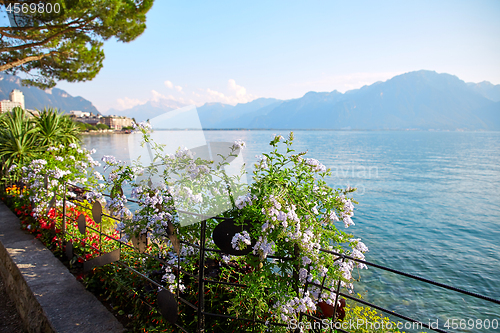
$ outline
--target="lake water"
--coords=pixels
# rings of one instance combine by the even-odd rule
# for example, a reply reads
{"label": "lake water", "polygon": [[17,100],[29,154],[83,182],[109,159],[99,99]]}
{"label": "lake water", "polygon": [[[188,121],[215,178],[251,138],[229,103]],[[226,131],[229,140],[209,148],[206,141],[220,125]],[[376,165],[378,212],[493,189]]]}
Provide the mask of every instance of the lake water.
{"label": "lake water", "polygon": [[[369,248],[367,260],[382,265],[495,298],[500,300],[500,132],[432,132],[410,131],[401,132],[325,131],[295,131],[296,151],[308,151],[308,155],[319,160],[335,173],[327,180],[332,187],[358,187],[354,197],[359,203],[355,210],[354,225],[347,230],[363,240]],[[500,306],[468,296],[436,287],[374,268],[360,271],[360,281],[355,286],[355,292],[362,294],[365,300],[427,323],[438,320],[441,329],[448,319],[500,320]],[[287,135],[287,131],[205,131],[206,141],[233,141],[239,138],[247,142],[247,149],[242,153],[248,165],[252,165],[256,156],[270,150],[268,144],[274,133]],[[113,155],[122,160],[128,159],[127,135],[93,135],[83,137],[85,147],[97,149],[96,159],[104,155]],[[469,332],[493,332],[492,328],[479,330],[476,326],[470,330],[446,330]]]}

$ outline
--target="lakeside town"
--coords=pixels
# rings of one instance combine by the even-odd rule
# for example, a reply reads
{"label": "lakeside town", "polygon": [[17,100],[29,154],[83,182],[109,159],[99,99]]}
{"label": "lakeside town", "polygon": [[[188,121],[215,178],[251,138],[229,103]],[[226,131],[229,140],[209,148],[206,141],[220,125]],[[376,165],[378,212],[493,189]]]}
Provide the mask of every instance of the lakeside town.
{"label": "lakeside town", "polygon": [[[78,110],[70,110],[68,115],[70,119],[77,123],[82,130],[82,133],[90,134],[97,133],[131,133],[132,127],[133,119],[123,116],[94,114],[90,112]],[[27,109],[25,106],[25,100],[23,92],[17,89],[13,89],[9,95],[9,100],[4,100],[0,101],[0,114],[2,113],[11,112],[13,108],[20,107],[26,111],[30,115],[35,117],[39,116],[38,110]]]}

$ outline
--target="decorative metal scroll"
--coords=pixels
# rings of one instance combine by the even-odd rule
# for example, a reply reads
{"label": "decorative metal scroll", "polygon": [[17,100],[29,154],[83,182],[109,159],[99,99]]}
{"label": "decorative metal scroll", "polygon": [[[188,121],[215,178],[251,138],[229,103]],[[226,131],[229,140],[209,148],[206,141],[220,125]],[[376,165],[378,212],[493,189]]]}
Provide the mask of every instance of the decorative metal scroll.
{"label": "decorative metal scroll", "polygon": [[78,218],[77,220],[79,232],[83,235],[87,234],[86,233],[86,222],[85,217],[82,213]]}
{"label": "decorative metal scroll", "polygon": [[169,322],[175,324],[178,318],[178,304],[176,299],[174,295],[170,291],[163,289],[158,293],[157,298],[160,311],[163,317]]}
{"label": "decorative metal scroll", "polygon": [[66,247],[65,252],[67,258],[71,260],[73,257],[73,243],[74,242],[70,241],[66,243]]}
{"label": "decorative metal scroll", "polygon": [[93,219],[97,224],[101,224],[102,220],[102,206],[99,201],[95,201],[92,208],[92,215]]}
{"label": "decorative metal scroll", "polygon": [[146,249],[148,244],[148,240],[147,233],[142,233],[138,235],[140,236],[133,235],[131,236],[131,240],[134,247],[139,253],[144,253]]}
{"label": "decorative metal scroll", "polygon": [[108,253],[107,253],[95,258],[84,262],[84,271],[86,272],[91,270],[95,267],[99,267],[120,260],[120,253],[121,253],[120,249],[117,249],[113,251]]}
{"label": "decorative metal scroll", "polygon": [[124,193],[122,188],[120,187],[122,186],[115,185],[112,190],[111,193],[114,193],[110,196],[113,198],[117,197],[116,196],[116,194],[120,194],[118,195],[123,196]]}
{"label": "decorative metal scroll", "polygon": [[50,211],[51,208],[53,208],[56,202],[56,195],[58,194],[54,194],[54,195],[50,202],[49,203],[46,213],[48,215]]}
{"label": "decorative metal scroll", "polygon": [[176,234],[174,225],[169,221],[168,224],[167,229],[167,233],[168,237],[171,242],[174,249],[178,256],[180,252],[180,242]]}
{"label": "decorative metal scroll", "polygon": [[236,233],[240,233],[245,230],[248,231],[249,229],[249,224],[241,225],[235,225],[235,220],[225,220],[218,224],[215,228],[212,235],[214,243],[225,253],[237,256],[247,255],[252,249],[256,242],[252,238],[252,244],[241,251],[233,248],[231,242]]}

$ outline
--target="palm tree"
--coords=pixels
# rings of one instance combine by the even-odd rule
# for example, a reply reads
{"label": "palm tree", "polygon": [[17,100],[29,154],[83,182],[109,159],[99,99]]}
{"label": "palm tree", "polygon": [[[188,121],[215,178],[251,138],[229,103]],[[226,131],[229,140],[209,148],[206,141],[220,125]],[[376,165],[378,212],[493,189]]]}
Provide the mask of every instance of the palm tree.
{"label": "palm tree", "polygon": [[21,166],[25,165],[40,155],[48,148],[52,146],[66,145],[72,143],[78,143],[80,140],[78,136],[81,130],[70,118],[57,112],[57,109],[43,109],[38,117],[30,118],[22,108],[16,107],[11,112],[0,115],[0,158],[3,162],[2,168],[4,173],[14,164]]}
{"label": "palm tree", "polygon": [[48,147],[62,144],[75,143],[80,141],[78,137],[80,131],[77,125],[66,116],[64,116],[55,109],[49,108],[45,108],[40,112],[39,116],[34,118],[38,131],[37,135],[39,139],[39,144],[42,146]]}
{"label": "palm tree", "polygon": [[76,143],[80,143],[80,140],[79,136],[82,130],[78,124],[72,120],[67,116],[63,116],[61,121],[61,125],[63,134],[61,138],[62,144]]}
{"label": "palm tree", "polygon": [[12,112],[3,114],[0,118],[0,157],[4,162],[3,168],[9,168],[12,164],[23,165],[38,155],[42,147],[38,144],[37,135],[38,130],[33,122],[22,108],[17,107],[12,110]]}

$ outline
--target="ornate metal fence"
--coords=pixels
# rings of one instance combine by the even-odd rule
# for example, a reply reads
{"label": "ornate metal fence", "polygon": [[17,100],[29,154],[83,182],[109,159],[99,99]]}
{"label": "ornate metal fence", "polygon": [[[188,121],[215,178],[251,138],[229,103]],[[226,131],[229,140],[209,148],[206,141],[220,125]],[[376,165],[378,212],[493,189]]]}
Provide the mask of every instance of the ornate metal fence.
{"label": "ornate metal fence", "polygon": [[[182,332],[189,332],[178,320],[178,308],[181,303],[193,309],[196,313],[197,328],[195,332],[209,332],[206,327],[205,317],[217,317],[246,323],[252,325],[253,331],[257,332],[257,326],[265,325],[271,328],[277,326],[288,327],[285,323],[265,322],[256,318],[255,314],[250,318],[242,318],[221,313],[207,312],[205,306],[205,286],[215,284],[228,285],[239,288],[246,288],[246,285],[235,282],[231,282],[208,278],[205,274],[206,266],[206,252],[225,253],[221,250],[207,247],[207,237],[214,237],[206,234],[207,218],[200,223],[200,244],[194,244],[184,241],[177,240],[174,232],[168,235],[174,246],[175,250],[178,254],[182,246],[190,246],[199,250],[199,267],[198,272],[189,272],[181,268],[180,261],[180,255],[177,256],[177,265],[173,265],[161,258],[145,252],[146,238],[132,238],[132,245],[102,231],[102,216],[117,221],[121,220],[103,212],[100,203],[94,201],[90,214],[95,222],[101,227],[97,229],[86,224],[85,217],[81,214],[77,221],[79,232],[85,236],[88,230],[99,235],[99,246],[95,247],[91,244],[84,245],[100,254],[96,257],[88,260],[81,256],[84,261],[84,271],[89,271],[96,267],[111,264],[117,265],[124,268],[158,288],[157,298],[159,311],[165,319],[176,327]],[[123,247],[131,248],[145,256],[157,261],[162,265],[170,266],[180,272],[196,280],[198,288],[197,305],[190,302],[179,292],[180,274],[177,274],[177,290],[175,295],[162,285],[148,276],[129,266],[119,258]],[[407,273],[325,249],[319,250],[334,256],[336,261],[352,260],[359,263],[432,285],[500,305],[500,300],[461,289]],[[331,318],[337,318],[339,310],[338,305],[340,297],[362,304],[409,322],[415,323],[420,327],[439,332],[448,332],[440,328],[431,327],[427,324],[420,321],[352,296],[341,291],[341,281],[337,280],[336,297]],[[49,205],[54,206],[57,196],[63,201],[61,231],[66,234],[67,217],[67,203],[70,202],[84,210],[90,210],[76,199],[68,197],[68,188],[82,192],[86,189],[70,184],[65,184],[65,192],[61,194],[56,194]],[[312,314],[303,313],[299,318],[321,324],[312,327],[312,332],[324,332],[321,328],[324,318],[320,318]],[[103,237],[107,241],[115,242],[119,248],[105,254],[102,250]],[[329,332],[348,332],[334,321],[329,326]],[[305,285],[306,292],[311,285],[317,287],[321,290],[331,290],[324,286],[324,278],[321,284],[310,282]],[[69,259],[77,255],[73,253],[73,244],[69,241],[66,245],[66,254]],[[223,217],[212,217],[212,219],[223,222],[231,219]],[[287,260],[291,258],[269,256],[270,259]],[[181,212],[187,214],[202,215],[186,212]],[[149,307],[154,306],[146,302]]]}

